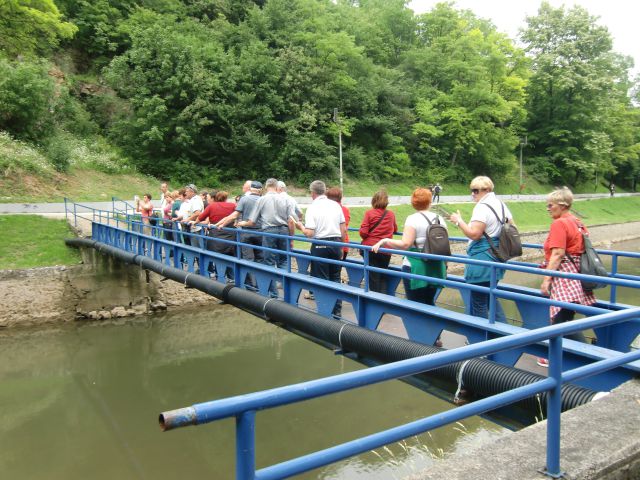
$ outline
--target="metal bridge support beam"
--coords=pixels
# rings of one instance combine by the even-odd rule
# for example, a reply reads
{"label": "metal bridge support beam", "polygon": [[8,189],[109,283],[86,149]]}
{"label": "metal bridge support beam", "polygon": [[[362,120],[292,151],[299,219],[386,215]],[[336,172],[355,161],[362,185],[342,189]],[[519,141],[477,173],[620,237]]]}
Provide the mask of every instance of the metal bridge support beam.
{"label": "metal bridge support beam", "polygon": [[242,413],[236,417],[236,476],[237,480],[255,480],[255,421],[256,411],[253,410]]}

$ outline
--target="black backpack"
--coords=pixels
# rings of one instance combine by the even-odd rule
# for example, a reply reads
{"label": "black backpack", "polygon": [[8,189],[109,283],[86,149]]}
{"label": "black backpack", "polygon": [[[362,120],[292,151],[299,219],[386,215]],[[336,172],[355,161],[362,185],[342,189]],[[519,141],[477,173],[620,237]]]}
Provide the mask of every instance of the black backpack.
{"label": "black backpack", "polygon": [[451,252],[448,234],[447,230],[444,225],[441,224],[437,215],[433,223],[426,215],[421,212],[418,212],[427,220],[428,224],[426,231],[426,236],[424,245],[422,249],[422,253],[451,256]]}
{"label": "black backpack", "polygon": [[[585,233],[583,226],[578,223],[578,229],[583,237],[584,247],[585,251],[581,254],[580,261],[580,271],[579,269],[580,274],[608,277],[608,273],[599,256],[593,247],[589,238]],[[585,280],[580,280],[584,291],[589,291],[602,288],[609,286],[607,284],[599,283],[595,281]]]}
{"label": "black backpack", "polygon": [[522,255],[522,246],[519,232],[515,226],[507,221],[504,208],[504,204],[502,202],[502,220],[498,215],[496,211],[489,205],[485,203],[486,206],[491,209],[501,225],[501,229],[499,235],[499,245],[497,249],[492,240],[487,234],[486,232],[483,232],[484,237],[488,240],[491,250],[496,259],[501,262],[505,262],[510,259]]}

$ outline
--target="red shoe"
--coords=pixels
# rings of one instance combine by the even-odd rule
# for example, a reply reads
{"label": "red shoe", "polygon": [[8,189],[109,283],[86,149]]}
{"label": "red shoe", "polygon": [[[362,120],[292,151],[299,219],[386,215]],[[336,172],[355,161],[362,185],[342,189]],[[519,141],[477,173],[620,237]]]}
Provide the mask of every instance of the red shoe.
{"label": "red shoe", "polygon": [[536,362],[537,364],[538,365],[542,367],[547,368],[549,367],[549,363],[548,359],[540,357],[538,357]]}

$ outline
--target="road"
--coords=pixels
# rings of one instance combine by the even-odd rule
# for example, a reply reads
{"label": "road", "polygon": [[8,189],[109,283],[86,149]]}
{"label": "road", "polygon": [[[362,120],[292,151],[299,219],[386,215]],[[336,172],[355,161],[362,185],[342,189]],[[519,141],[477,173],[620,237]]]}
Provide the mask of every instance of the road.
{"label": "road", "polygon": [[[65,203],[0,203],[0,214],[65,214]],[[112,211],[113,202],[79,202],[75,205],[78,212],[94,209]],[[498,197],[507,202],[522,201],[546,201],[546,195],[498,195]],[[370,206],[371,197],[345,197],[342,203],[348,206]],[[465,195],[458,196],[441,196],[439,204],[470,202],[472,197]],[[389,196],[389,204],[394,205],[409,204],[411,196]],[[592,198],[608,198],[609,194],[577,194],[573,196],[578,200]],[[311,203],[311,197],[293,197],[301,205],[307,205]],[[640,195],[640,193],[620,193],[615,196],[633,196]],[[124,208],[123,202],[117,201],[118,208]],[[73,204],[70,202],[69,209],[73,212]],[[133,206],[133,198],[128,203]]]}

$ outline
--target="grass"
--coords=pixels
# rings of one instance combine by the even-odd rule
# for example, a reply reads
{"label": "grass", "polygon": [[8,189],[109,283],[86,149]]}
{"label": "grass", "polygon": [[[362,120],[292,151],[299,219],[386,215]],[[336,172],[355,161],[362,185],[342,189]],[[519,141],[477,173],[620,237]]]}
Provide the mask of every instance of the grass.
{"label": "grass", "polygon": [[0,231],[2,231],[2,239],[0,243],[0,269],[19,269],[59,265],[71,265],[78,264],[81,259],[77,250],[66,246],[63,240],[67,237],[74,236],[65,220],[50,219],[35,215],[8,215],[0,217]]}

